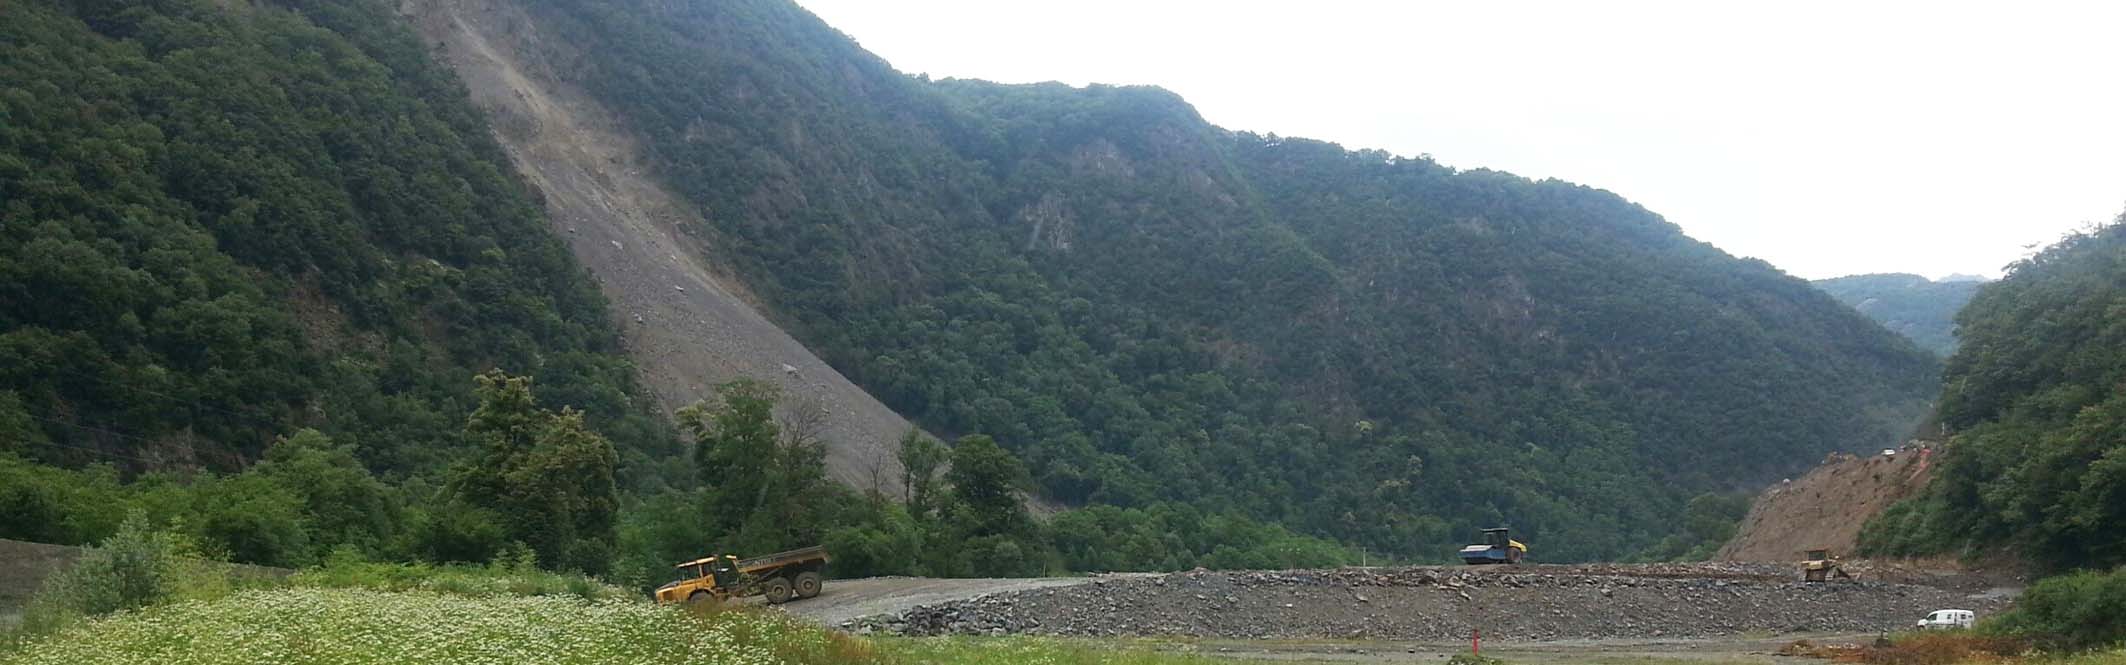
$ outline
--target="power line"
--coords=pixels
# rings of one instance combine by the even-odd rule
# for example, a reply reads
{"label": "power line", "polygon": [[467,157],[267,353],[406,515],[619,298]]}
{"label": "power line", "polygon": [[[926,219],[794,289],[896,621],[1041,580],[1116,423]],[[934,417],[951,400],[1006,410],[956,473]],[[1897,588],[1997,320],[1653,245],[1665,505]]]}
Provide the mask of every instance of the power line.
{"label": "power line", "polygon": [[77,429],[136,441],[148,444],[155,444],[154,440],[138,435],[107,429],[95,427],[33,414],[29,414],[30,418]]}

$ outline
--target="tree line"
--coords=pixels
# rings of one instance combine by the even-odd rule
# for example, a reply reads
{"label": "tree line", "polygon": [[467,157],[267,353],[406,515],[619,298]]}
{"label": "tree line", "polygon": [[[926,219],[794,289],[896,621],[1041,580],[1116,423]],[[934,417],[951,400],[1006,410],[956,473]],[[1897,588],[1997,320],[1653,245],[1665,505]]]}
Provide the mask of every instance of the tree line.
{"label": "tree line", "polygon": [[987,435],[965,435],[948,445],[912,429],[900,443],[908,490],[899,496],[855,492],[826,479],[823,447],[786,411],[772,385],[744,380],[719,387],[715,396],[676,414],[692,438],[693,481],[688,488],[632,493],[617,483],[616,448],[574,409],[541,406],[530,378],[492,371],[474,377],[479,404],[463,422],[462,435],[479,449],[432,483],[420,478],[393,484],[372,474],[352,449],[315,430],[301,430],[272,443],[261,461],[236,474],[160,472],[124,482],[110,465],[68,471],[0,451],[0,537],[63,544],[94,544],[116,532],[130,513],[186,536],[214,558],[261,565],[306,566],[334,557],[443,563],[534,562],[551,570],[584,572],[647,588],[670,577],[673,563],[719,552],[748,556],[821,543],[836,556],[835,575],[1027,576],[1075,571],[1176,570],[1191,568],[1327,566],[1357,561],[1357,552],[1231,514],[1205,514],[1177,504],[1132,511],[1108,507],[1063,512],[1044,521],[1031,516],[1026,504],[1025,466]]}

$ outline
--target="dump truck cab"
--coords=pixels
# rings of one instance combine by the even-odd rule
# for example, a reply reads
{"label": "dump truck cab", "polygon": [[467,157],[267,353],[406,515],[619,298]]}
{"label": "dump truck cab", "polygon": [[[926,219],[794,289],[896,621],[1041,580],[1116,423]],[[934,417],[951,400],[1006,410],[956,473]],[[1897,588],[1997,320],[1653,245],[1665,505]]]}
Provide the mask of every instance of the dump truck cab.
{"label": "dump truck cab", "polygon": [[740,585],[735,556],[710,556],[674,565],[680,578],[659,587],[654,594],[659,602],[700,602],[712,599],[721,601],[731,597],[731,590]]}
{"label": "dump truck cab", "polygon": [[823,586],[823,571],[829,557],[822,547],[810,547],[742,560],[730,555],[714,555],[674,565],[681,578],[658,588],[653,594],[658,603],[721,601],[757,595],[763,596],[769,604],[779,604],[795,598],[810,598],[819,594]]}
{"label": "dump truck cab", "polygon": [[1468,565],[1507,564],[1519,564],[1524,560],[1528,549],[1526,545],[1510,537],[1508,527],[1483,529],[1485,542],[1464,547],[1459,552],[1460,558]]}

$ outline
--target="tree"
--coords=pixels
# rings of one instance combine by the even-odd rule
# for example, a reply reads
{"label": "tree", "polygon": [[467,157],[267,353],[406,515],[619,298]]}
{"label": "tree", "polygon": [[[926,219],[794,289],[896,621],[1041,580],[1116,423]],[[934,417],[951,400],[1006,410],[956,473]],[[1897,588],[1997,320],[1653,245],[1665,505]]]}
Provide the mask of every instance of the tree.
{"label": "tree", "polygon": [[936,486],[938,470],[945,462],[950,451],[938,440],[923,433],[920,428],[911,426],[900,440],[897,455],[903,470],[904,501],[908,513],[919,518],[926,517],[937,508]]}
{"label": "tree", "polygon": [[1019,489],[1027,482],[1025,467],[989,437],[982,435],[968,435],[958,439],[951,452],[951,467],[945,476],[951,487],[955,520],[963,534],[971,537],[994,536],[1024,537],[1033,534],[1033,524],[1022,502]]}
{"label": "tree", "polygon": [[497,516],[507,536],[530,547],[545,568],[600,573],[611,564],[618,499],[613,470],[616,455],[609,441],[587,427],[582,413],[566,407],[558,413],[539,408],[531,392],[532,379],[493,370],[475,378],[480,405],[468,419],[464,436],[481,447],[478,461],[460,468],[451,486],[456,496]]}
{"label": "tree", "polygon": [[768,499],[772,479],[770,471],[781,432],[772,415],[777,393],[772,385],[750,380],[741,380],[717,386],[714,402],[705,400],[681,409],[676,416],[682,428],[695,437],[695,457],[698,479],[707,490],[707,523],[720,531],[734,531]]}
{"label": "tree", "polygon": [[43,432],[38,428],[17,395],[11,391],[0,390],[0,453],[24,452],[33,445],[46,442]]}
{"label": "tree", "polygon": [[712,526],[726,550],[771,550],[816,543],[824,534],[830,517],[824,503],[837,490],[825,486],[825,448],[818,436],[820,423],[818,407],[800,402],[777,412],[780,392],[770,384],[744,379],[719,386],[714,401],[703,401],[682,409],[677,415],[682,428],[695,436],[697,468],[705,491],[705,523]]}
{"label": "tree", "polygon": [[322,556],[341,545],[351,545],[373,556],[378,556],[396,535],[404,516],[386,484],[376,479],[354,454],[354,446],[338,443],[316,430],[304,429],[275,443],[250,473],[259,474],[300,498],[311,529],[311,541],[317,555]]}

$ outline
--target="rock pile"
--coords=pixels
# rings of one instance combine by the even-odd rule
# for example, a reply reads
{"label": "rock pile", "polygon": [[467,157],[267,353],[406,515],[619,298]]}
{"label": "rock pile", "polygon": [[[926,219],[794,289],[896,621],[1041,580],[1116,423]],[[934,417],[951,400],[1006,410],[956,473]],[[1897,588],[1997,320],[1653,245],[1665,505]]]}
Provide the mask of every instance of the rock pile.
{"label": "rock pile", "polygon": [[1902,628],[1934,608],[1955,607],[1989,613],[2007,602],[2003,598],[1975,596],[1945,588],[1869,581],[1822,584],[1800,584],[1786,567],[1751,564],[1598,565],[1483,569],[1455,568],[1353,568],[1311,571],[1188,572],[1157,576],[1103,577],[1081,585],[998,594],[916,608],[898,615],[866,617],[842,625],[846,630],[917,635],[966,634],[1034,634],[1068,636],[1178,636],[1259,639],[1461,639],[1480,627],[1486,638],[1509,640],[1712,637],[1746,633],[1864,632]]}

